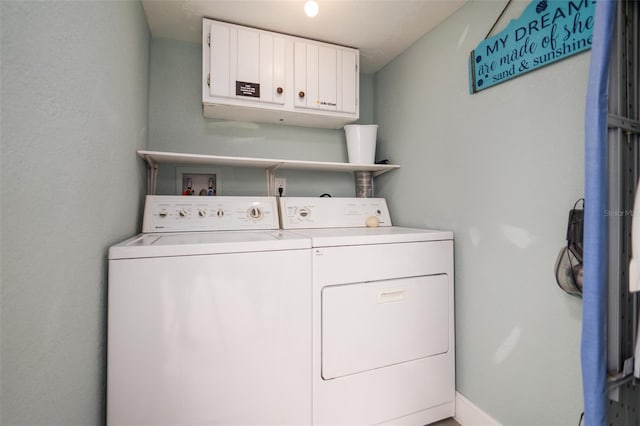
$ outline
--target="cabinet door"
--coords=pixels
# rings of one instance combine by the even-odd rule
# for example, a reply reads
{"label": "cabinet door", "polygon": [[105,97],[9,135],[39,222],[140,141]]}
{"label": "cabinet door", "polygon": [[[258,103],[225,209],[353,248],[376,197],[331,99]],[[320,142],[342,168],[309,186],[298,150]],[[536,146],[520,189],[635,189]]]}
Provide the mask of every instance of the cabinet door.
{"label": "cabinet door", "polygon": [[355,113],[357,106],[358,81],[357,68],[357,55],[355,51],[339,49],[327,46],[295,41],[294,55],[295,107],[317,109],[328,111]]}
{"label": "cabinet door", "polygon": [[311,44],[306,44],[306,87],[307,91],[305,96],[307,109],[308,108],[318,109],[318,99],[319,91],[318,93],[319,83],[319,51],[318,46]]}
{"label": "cabinet door", "polygon": [[285,95],[284,91],[286,86],[286,47],[285,38],[278,36],[273,36],[273,85],[274,87],[273,102],[280,104],[285,104]]}
{"label": "cabinet door", "polygon": [[235,96],[240,99],[284,104],[285,97],[283,96],[285,67],[285,52],[284,39],[273,34],[262,31],[237,29],[237,67],[235,84]]}
{"label": "cabinet door", "polygon": [[321,46],[318,50],[318,95],[317,104],[319,109],[333,111],[337,111],[337,57],[339,52],[335,49]]}
{"label": "cabinet door", "polygon": [[230,96],[230,27],[210,22],[209,75],[209,96],[222,96],[226,97]]}
{"label": "cabinet door", "polygon": [[331,49],[313,44],[301,42],[295,42],[295,85],[296,89],[295,100],[295,106],[299,107],[315,109],[335,110],[336,102],[336,62],[335,51]]}
{"label": "cabinet door", "polygon": [[234,82],[234,93],[236,97],[243,99],[256,100],[260,99],[261,94],[260,73],[260,33],[256,30],[238,28],[237,31],[236,51],[235,49],[236,62],[235,60],[236,70]]}
{"label": "cabinet door", "polygon": [[294,105],[297,107],[307,107],[307,47],[306,43],[296,41],[294,44],[294,87],[295,92],[294,96],[295,100]]}
{"label": "cabinet door", "polygon": [[341,52],[342,61],[341,90],[338,91],[342,96],[341,111],[349,113],[357,113],[358,75],[358,70],[357,55],[355,51],[349,51],[345,50]]}
{"label": "cabinet door", "polygon": [[269,33],[261,32],[259,39],[259,71],[260,93],[260,100],[266,102],[272,102],[280,104],[284,104],[285,98],[284,94],[285,80],[285,43],[283,38]]}
{"label": "cabinet door", "polygon": [[295,102],[295,107],[318,109],[319,81],[318,82],[319,68],[319,49],[317,45],[296,41],[294,47],[294,55],[295,57],[294,66]]}

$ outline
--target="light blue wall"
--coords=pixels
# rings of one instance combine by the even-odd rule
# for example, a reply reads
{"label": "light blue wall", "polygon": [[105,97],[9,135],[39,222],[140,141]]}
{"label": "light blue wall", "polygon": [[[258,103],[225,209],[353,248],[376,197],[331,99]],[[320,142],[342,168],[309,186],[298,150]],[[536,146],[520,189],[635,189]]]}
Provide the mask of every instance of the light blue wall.
{"label": "light blue wall", "polygon": [[[202,118],[200,107],[200,45],[163,40],[150,40],[139,2],[26,2],[0,1],[1,86],[1,332],[0,423],[10,425],[74,425],[101,424],[104,415],[106,250],[113,243],[138,232],[144,176],[142,162],[133,155],[136,149],[334,161],[346,161],[343,131],[242,124]],[[402,168],[377,178],[376,189],[389,200],[395,224],[453,229],[456,235],[457,387],[462,394],[506,425],[574,424],[581,410],[579,355],[580,302],[561,293],[552,278],[553,261],[563,241],[568,209],[581,194],[583,182],[583,109],[589,53],[582,54],[472,96],[467,93],[467,56],[496,18],[504,4],[490,1],[473,1],[374,76],[361,75],[361,123],[380,123],[378,158],[388,158]],[[353,179],[350,174],[289,173],[290,195],[353,194]],[[263,171],[223,169],[223,193],[264,193]],[[175,169],[161,168],[160,193],[175,191]]]}
{"label": "light blue wall", "polygon": [[98,425],[104,422],[107,259],[107,247],[137,232],[145,179],[141,161],[135,157],[135,150],[146,147],[147,123],[149,35],[142,8],[138,1],[36,2],[2,0],[0,4],[1,50],[1,315],[0,423],[4,425]]}
{"label": "light blue wall", "polygon": [[[482,40],[502,9],[505,2],[472,1],[375,75],[375,120],[380,124],[379,153],[402,167],[377,179],[377,188],[389,201],[395,224],[450,229],[455,232],[457,390],[504,425],[576,425],[582,409],[579,351],[581,312],[581,301],[564,294],[556,285],[553,274],[554,262],[565,237],[568,211],[583,192],[583,122],[589,55],[584,53],[473,95],[468,94],[468,59],[470,51]],[[510,9],[521,9],[526,2],[518,1]]]}
{"label": "light blue wall", "polygon": [[[202,45],[163,39],[152,39],[151,46],[150,77],[149,128],[148,148],[152,150],[200,154],[343,162],[347,160],[344,131],[228,121],[203,118],[201,106]],[[283,170],[277,174],[287,178],[288,195],[313,196],[327,192],[339,196],[353,196],[355,192],[354,179],[352,173],[333,173],[295,172]],[[216,171],[221,174],[222,188],[218,195],[266,195],[265,171],[257,169],[230,168],[212,169],[203,168],[194,171]],[[361,123],[371,123],[373,115],[373,75],[361,75]],[[169,166],[160,166],[158,189],[158,194],[171,194],[176,192],[176,168]]]}

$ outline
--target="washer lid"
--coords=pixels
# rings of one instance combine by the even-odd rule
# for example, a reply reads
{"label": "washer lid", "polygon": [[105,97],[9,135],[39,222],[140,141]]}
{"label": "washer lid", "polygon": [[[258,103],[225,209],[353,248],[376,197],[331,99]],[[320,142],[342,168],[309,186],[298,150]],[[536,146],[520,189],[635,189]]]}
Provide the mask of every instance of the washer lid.
{"label": "washer lid", "polygon": [[318,229],[309,229],[290,231],[311,238],[313,247],[349,246],[354,245],[417,242],[447,240],[453,240],[453,233],[449,231],[396,227],[390,227],[364,228],[340,228]]}
{"label": "washer lid", "polygon": [[153,234],[141,234],[113,246],[109,250],[109,260],[150,257],[160,257],[233,253],[303,249],[311,248],[310,240],[306,237],[288,232],[276,231],[221,231],[216,232],[163,233]]}

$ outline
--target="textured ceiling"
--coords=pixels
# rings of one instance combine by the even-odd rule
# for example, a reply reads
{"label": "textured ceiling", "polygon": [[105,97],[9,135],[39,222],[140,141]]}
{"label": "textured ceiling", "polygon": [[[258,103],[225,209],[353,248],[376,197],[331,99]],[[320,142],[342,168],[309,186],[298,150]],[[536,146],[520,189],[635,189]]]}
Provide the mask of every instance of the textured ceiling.
{"label": "textured ceiling", "polygon": [[202,23],[201,18],[205,17],[302,37],[358,48],[360,52],[360,65],[363,73],[372,73],[380,69],[417,40],[447,18],[468,0],[318,0],[320,11],[315,18],[305,17],[303,10],[304,0],[215,0],[203,1],[181,0],[143,0],[142,2],[150,29],[153,37],[179,40],[197,43],[201,42]]}

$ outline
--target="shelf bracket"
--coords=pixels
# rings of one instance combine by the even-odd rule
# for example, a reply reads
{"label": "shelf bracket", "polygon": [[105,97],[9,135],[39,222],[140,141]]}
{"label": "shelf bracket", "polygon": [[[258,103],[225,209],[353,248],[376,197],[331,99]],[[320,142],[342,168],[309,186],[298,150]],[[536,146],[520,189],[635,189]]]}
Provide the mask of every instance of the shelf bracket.
{"label": "shelf bracket", "polygon": [[276,196],[275,179],[275,172],[285,164],[281,162],[277,164],[266,169],[267,192],[267,196]]}
{"label": "shelf bracket", "polygon": [[144,159],[146,163],[147,167],[147,195],[155,195],[156,191],[156,187],[158,171],[159,167],[157,162],[149,155],[144,155]]}
{"label": "shelf bracket", "polygon": [[372,171],[372,175],[371,173],[372,178],[375,177],[376,177],[390,170],[391,169],[386,169],[384,170]]}

